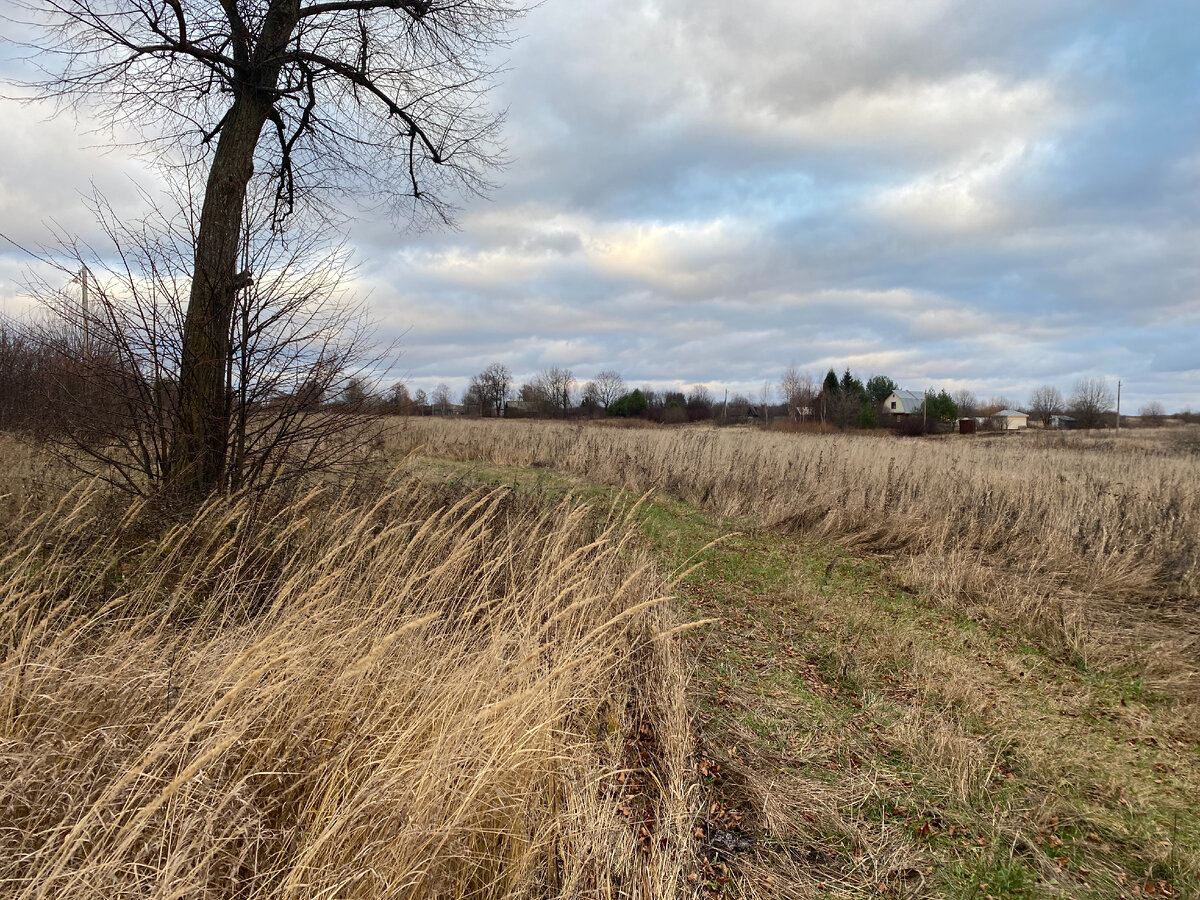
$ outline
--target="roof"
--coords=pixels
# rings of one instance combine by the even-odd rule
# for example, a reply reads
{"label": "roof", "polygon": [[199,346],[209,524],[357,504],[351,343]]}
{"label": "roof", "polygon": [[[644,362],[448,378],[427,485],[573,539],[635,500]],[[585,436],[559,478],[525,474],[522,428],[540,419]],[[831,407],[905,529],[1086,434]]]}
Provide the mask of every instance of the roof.
{"label": "roof", "polygon": [[919,392],[900,390],[895,390],[888,398],[889,402],[894,396],[899,402],[899,406],[894,412],[909,414],[916,412],[923,404],[925,400],[925,395]]}
{"label": "roof", "polygon": [[1027,417],[1028,414],[1017,410],[1009,409],[1005,409],[993,414],[997,417]]}

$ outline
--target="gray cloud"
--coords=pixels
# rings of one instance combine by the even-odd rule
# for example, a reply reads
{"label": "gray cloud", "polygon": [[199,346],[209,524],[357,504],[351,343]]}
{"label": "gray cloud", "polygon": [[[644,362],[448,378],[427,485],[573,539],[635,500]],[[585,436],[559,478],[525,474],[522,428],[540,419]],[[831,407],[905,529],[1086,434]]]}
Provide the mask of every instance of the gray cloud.
{"label": "gray cloud", "polygon": [[[647,0],[631,6],[551,0],[530,13],[494,101],[509,109],[508,140],[513,160],[492,200],[467,202],[457,231],[401,234],[381,215],[361,214],[349,230],[362,262],[358,280],[388,335],[404,334],[403,374],[426,389],[443,380],[461,389],[470,374],[499,359],[524,378],[545,365],[567,365],[583,377],[615,367],[632,383],[709,384],[752,393],[791,362],[816,372],[848,365],[865,375],[882,371],[915,388],[934,384],[1021,399],[1043,381],[1068,389],[1082,375],[1122,377],[1131,406],[1155,398],[1171,406],[1200,406],[1200,272],[1194,259],[1200,221],[1199,36],[1191,4],[1172,0],[1136,7],[1114,0],[982,4],[953,0],[716,3],[711,0]],[[116,185],[137,165],[80,148],[72,127],[20,118],[0,146],[10,164],[0,175],[0,229],[35,239],[44,208],[73,229],[90,227],[72,211],[92,178]]]}

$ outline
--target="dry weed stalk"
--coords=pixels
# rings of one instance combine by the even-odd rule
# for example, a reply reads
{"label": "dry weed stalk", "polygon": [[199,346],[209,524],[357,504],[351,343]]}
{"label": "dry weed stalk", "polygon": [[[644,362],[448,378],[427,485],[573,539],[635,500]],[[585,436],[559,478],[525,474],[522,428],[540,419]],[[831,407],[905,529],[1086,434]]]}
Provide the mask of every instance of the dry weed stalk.
{"label": "dry weed stalk", "polygon": [[[603,525],[567,504],[548,511],[522,504],[503,491],[455,496],[446,489],[398,476],[382,496],[318,490],[273,512],[241,499],[212,502],[164,536],[143,537],[147,512],[134,506],[117,525],[97,526],[98,495],[82,486],[28,527],[0,558],[0,893],[22,898],[671,896],[689,844],[685,771],[688,725],[673,641],[654,639],[668,624],[661,609],[664,585],[629,542],[628,520],[612,515]],[[653,733],[656,751],[646,796],[630,798],[618,773],[630,764],[630,735]],[[631,821],[630,806],[653,831],[648,840]]]}

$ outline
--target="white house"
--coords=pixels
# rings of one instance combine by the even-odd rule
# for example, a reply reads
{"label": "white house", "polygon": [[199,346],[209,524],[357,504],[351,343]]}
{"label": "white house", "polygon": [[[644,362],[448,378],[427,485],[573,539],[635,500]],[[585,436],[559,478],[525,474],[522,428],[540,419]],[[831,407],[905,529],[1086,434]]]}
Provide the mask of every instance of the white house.
{"label": "white house", "polygon": [[923,393],[897,389],[882,404],[885,412],[896,421],[906,416],[911,415],[918,411],[924,403],[925,397]]}

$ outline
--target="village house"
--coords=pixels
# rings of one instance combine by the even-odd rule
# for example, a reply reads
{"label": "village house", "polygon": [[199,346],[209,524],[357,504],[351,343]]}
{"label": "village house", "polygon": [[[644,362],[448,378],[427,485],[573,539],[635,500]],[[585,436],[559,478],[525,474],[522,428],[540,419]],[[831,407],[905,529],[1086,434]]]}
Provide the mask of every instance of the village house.
{"label": "village house", "polygon": [[925,396],[922,392],[907,391],[898,389],[886,398],[882,405],[885,413],[891,417],[893,422],[898,422],[907,417],[916,413],[921,408],[925,401]]}

